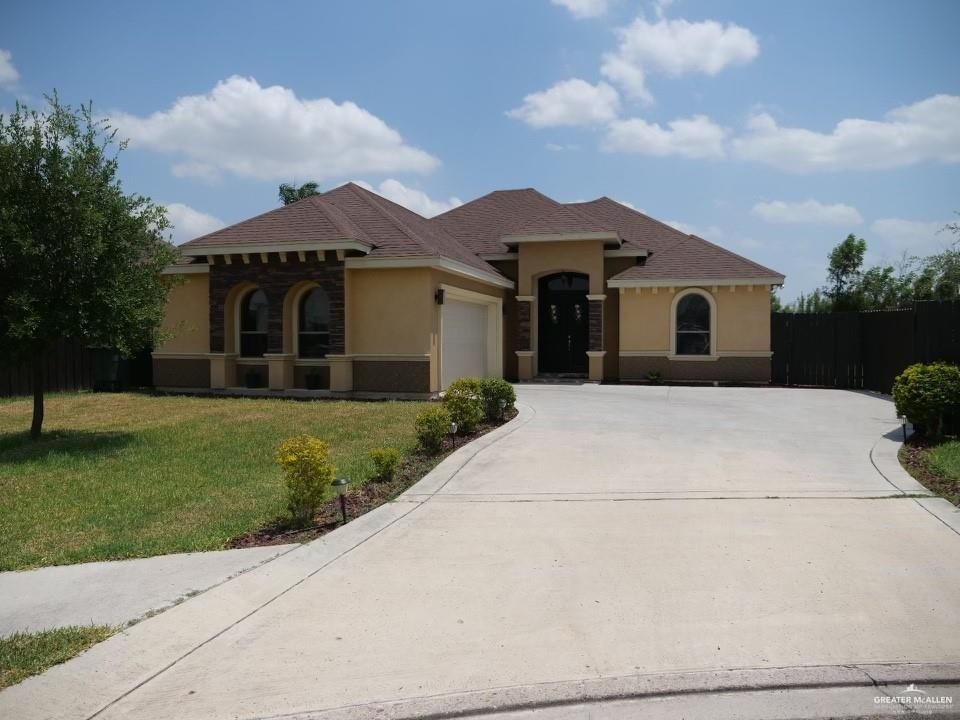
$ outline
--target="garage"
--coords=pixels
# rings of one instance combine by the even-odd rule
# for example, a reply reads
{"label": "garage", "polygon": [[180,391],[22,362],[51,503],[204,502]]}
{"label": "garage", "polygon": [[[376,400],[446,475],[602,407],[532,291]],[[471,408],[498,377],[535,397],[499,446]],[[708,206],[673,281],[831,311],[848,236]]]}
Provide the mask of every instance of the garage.
{"label": "garage", "polygon": [[447,299],[442,307],[442,331],[441,360],[442,389],[446,389],[457,378],[469,376],[473,377],[486,376],[488,372],[487,360],[488,352],[487,344],[488,328],[488,304],[452,299]]}

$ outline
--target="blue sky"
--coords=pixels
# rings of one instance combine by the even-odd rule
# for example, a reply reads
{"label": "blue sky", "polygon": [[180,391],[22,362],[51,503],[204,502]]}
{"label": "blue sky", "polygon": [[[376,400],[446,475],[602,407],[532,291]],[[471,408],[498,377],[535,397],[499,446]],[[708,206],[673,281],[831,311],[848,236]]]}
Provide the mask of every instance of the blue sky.
{"label": "blue sky", "polygon": [[426,215],[497,189],[532,186],[563,202],[608,195],[786,273],[785,299],[822,284],[827,251],[850,231],[867,238],[871,260],[896,262],[902,253],[936,252],[950,238],[936,232],[960,206],[960,48],[955,39],[960,2],[628,2],[624,0],[407,0],[402,2],[168,3],[138,6],[109,3],[22,3],[4,8],[0,25],[0,107],[9,109],[18,98],[34,105],[54,87],[71,104],[91,99],[132,142],[120,165],[126,187],[169,205],[178,241],[276,206],[276,184],[316,179],[325,188],[356,179]]}

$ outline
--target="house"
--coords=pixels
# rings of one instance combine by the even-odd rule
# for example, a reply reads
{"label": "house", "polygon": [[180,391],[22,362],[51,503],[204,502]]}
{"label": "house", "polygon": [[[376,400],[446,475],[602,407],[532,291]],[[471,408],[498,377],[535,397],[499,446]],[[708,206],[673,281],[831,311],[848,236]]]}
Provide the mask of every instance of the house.
{"label": "house", "polygon": [[580,376],[596,381],[643,381],[653,374],[669,380],[768,382],[770,378],[770,291],[785,280],[783,275],[693,235],[689,235],[609,199],[562,204],[532,189],[496,191],[429,220],[352,182],[182,244],[180,261],[166,270],[183,278],[171,291],[163,328],[173,335],[153,353],[155,385],[165,388],[227,388],[260,382],[274,390],[312,387],[336,391],[426,393],[441,391],[457,377],[490,375],[525,381],[543,375]]}

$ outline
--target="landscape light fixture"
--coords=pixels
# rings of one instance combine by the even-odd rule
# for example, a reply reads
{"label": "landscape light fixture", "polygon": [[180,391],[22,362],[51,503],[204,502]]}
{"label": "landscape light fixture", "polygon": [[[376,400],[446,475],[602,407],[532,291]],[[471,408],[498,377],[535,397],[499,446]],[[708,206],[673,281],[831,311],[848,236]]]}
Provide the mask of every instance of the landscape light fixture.
{"label": "landscape light fixture", "polygon": [[449,428],[453,447],[456,448],[456,435],[458,428],[457,422],[451,422]]}
{"label": "landscape light fixture", "polygon": [[506,400],[502,399],[499,400],[500,419],[502,420],[504,416],[505,409],[507,404]]}
{"label": "landscape light fixture", "polygon": [[346,501],[346,496],[349,480],[345,478],[340,478],[331,483],[332,487],[334,487],[339,497],[342,519],[342,524],[346,524],[347,520]]}
{"label": "landscape light fixture", "polygon": [[903,436],[903,442],[906,443],[907,441],[907,417],[904,415],[898,415],[901,424]]}

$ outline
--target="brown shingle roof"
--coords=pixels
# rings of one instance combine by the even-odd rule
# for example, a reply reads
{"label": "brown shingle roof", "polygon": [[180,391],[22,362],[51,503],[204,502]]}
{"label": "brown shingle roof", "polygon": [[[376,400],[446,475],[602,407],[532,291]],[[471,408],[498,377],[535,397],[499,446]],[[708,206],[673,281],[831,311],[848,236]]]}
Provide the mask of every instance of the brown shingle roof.
{"label": "brown shingle roof", "polygon": [[783,278],[782,274],[694,235],[689,235],[605,197],[594,201],[574,205],[580,210],[611,226],[619,232],[627,244],[646,249],[650,252],[644,264],[632,266],[610,280],[707,279],[736,278]]}
{"label": "brown shingle roof", "polygon": [[226,251],[232,245],[265,245],[285,243],[309,243],[344,240],[352,240],[370,247],[369,257],[434,257],[454,260],[474,268],[499,276],[500,272],[470,251],[442,228],[413,212],[353,183],[348,183],[330,191],[301,200],[184,243],[181,248],[187,254],[195,247],[215,247]]}
{"label": "brown shingle roof", "polygon": [[559,203],[531,188],[495,191],[434,218],[430,222],[438,224],[462,242],[465,247],[477,254],[507,253],[508,247],[501,242],[503,237],[509,235],[587,232],[610,232],[612,228],[572,206]]}

